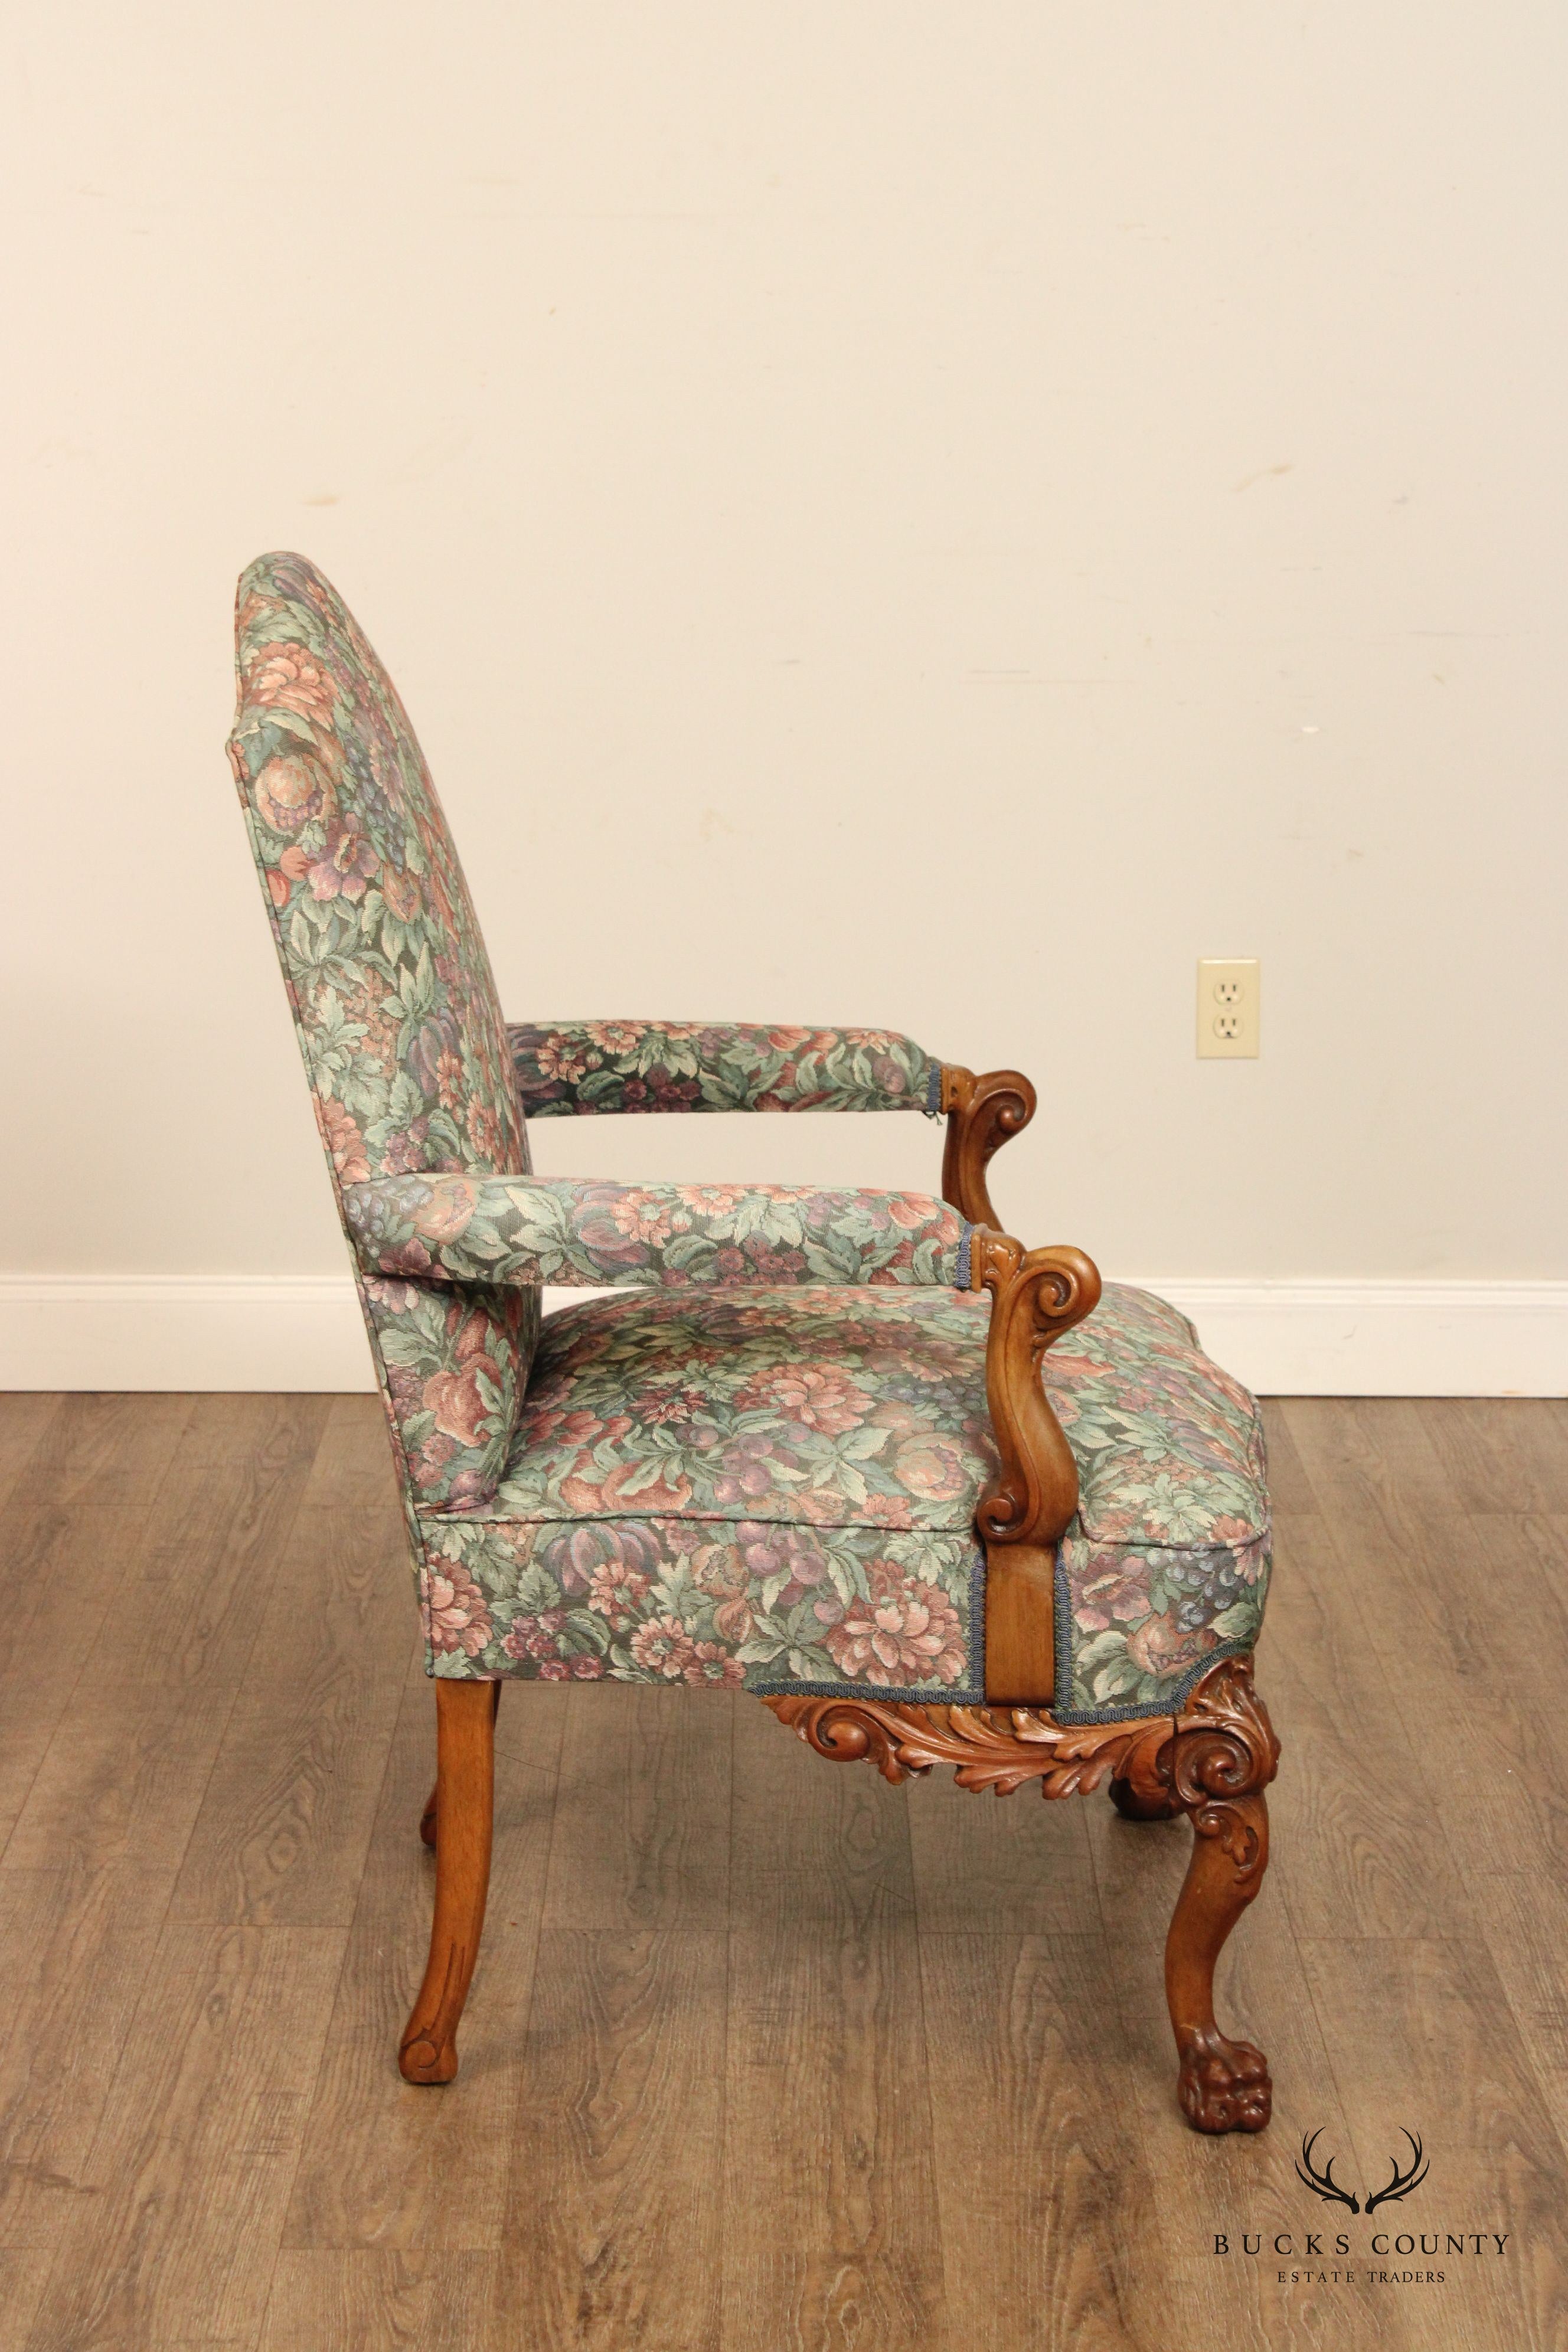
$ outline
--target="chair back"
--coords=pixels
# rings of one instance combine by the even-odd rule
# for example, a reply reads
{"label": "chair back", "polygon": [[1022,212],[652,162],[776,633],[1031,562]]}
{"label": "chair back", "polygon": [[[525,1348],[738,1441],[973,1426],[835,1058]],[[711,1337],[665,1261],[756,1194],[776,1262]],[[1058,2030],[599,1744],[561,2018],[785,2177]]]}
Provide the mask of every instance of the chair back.
{"label": "chair back", "polygon": [[[386,672],[331,583],[301,555],[272,552],[255,561],[239,580],[236,616],[238,708],[228,747],[338,1202],[342,1185],[380,1174],[426,1171],[527,1172],[528,1149],[492,971],[455,848],[413,729]],[[401,1278],[360,1280],[360,1291],[409,1508],[462,1510],[489,1503],[506,1459],[539,1330],[538,1290],[463,1290],[422,1280],[430,1260],[416,1241]]]}

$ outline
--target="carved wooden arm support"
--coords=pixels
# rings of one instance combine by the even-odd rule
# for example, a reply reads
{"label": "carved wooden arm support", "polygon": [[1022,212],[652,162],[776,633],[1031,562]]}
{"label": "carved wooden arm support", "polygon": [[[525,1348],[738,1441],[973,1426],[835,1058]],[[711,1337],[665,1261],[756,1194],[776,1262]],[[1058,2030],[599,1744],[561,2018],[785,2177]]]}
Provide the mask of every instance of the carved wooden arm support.
{"label": "carved wooden arm support", "polygon": [[1072,1450],[1044,1391],[1042,1367],[1047,1348],[1092,1312],[1101,1295],[1100,1272],[1083,1252],[1068,1246],[1027,1251],[1011,1237],[981,1228],[972,1235],[972,1286],[989,1290],[993,1302],[986,1356],[987,1400],[1001,1466],[981,1496],[974,1523],[987,1551],[986,1698],[1012,1704],[1049,1704],[1055,1690],[1054,1582],[1055,1549],[1078,1507],[1079,1481]]}
{"label": "carved wooden arm support", "polygon": [[986,1167],[1000,1145],[1026,1128],[1037,1108],[1037,1092],[1028,1078],[1016,1071],[997,1071],[977,1076],[961,1066],[942,1066],[939,1106],[948,1118],[942,1165],[942,1197],[975,1224],[996,1228],[1000,1222],[989,1196],[985,1180]]}

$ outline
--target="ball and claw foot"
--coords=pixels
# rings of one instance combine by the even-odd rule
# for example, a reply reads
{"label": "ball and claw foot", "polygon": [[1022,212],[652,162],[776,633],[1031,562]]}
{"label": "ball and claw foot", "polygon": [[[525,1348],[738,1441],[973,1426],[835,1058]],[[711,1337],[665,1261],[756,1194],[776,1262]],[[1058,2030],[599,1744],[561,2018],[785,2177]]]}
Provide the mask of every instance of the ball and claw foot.
{"label": "ball and claw foot", "polygon": [[1272,2085],[1265,2056],[1253,2046],[1227,2039],[1215,2029],[1207,2034],[1192,2036],[1181,2052],[1177,2096],[1189,2124],[1198,2131],[1216,2136],[1233,2131],[1258,2132],[1267,2127],[1271,2116]]}

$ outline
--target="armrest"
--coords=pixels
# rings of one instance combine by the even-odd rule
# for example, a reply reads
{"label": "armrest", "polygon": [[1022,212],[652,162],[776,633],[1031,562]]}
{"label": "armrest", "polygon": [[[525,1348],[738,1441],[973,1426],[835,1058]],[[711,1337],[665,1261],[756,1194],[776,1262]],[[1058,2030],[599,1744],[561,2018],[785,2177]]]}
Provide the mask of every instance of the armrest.
{"label": "armrest", "polygon": [[526,1117],[660,1111],[763,1111],[917,1109],[936,1113],[941,1108],[941,1065],[907,1037],[882,1030],[756,1024],[685,1024],[629,1020],[507,1025],[519,1100]]}
{"label": "armrest", "polygon": [[343,1187],[345,1211],[362,1269],[425,1280],[597,1286],[904,1284],[969,1288],[971,1226],[949,1205],[920,1193],[762,1186],[645,1184],[500,1175],[433,1173],[381,1178]]}

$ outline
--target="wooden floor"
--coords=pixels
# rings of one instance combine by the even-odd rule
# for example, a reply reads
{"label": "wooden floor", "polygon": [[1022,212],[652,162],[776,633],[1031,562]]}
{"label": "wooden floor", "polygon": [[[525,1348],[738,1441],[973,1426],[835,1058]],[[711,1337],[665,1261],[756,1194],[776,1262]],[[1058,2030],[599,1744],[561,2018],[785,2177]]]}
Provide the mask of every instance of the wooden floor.
{"label": "wooden floor", "polygon": [[[1270,1408],[1279,1561],[1258,1678],[1285,1741],[1272,1874],[1221,1970],[1226,2011],[1273,2059],[1277,2120],[1261,2140],[1200,2141],[1179,2121],[1160,1989],[1160,1944],[1189,1842],[1184,1827],[1121,1823],[1105,1801],[997,1800],[819,1762],[750,1699],[589,1686],[509,1689],[501,1705],[496,1879],[457,2086],[403,2086],[393,2050],[421,1964],[433,1867],[416,1835],[434,1729],[378,1410],[372,1399],[18,1396],[0,1405],[0,2352],[318,2352],[576,2346],[854,2352],[1405,2345],[1492,2352],[1568,2343],[1568,1404],[1310,1401]],[[1273,2239],[1340,2225],[1464,2236],[1468,2252],[1374,2264],[1434,2281],[1282,2280]],[[1356,2189],[1380,2185],[1408,2126],[1425,2138],[1428,2183],[1366,2221],[1318,2203],[1292,2170],[1304,2131]]]}

